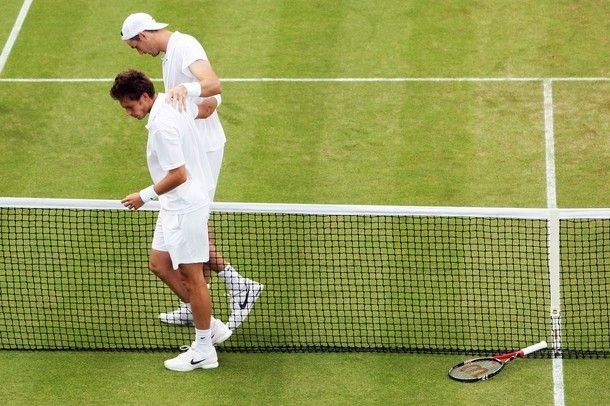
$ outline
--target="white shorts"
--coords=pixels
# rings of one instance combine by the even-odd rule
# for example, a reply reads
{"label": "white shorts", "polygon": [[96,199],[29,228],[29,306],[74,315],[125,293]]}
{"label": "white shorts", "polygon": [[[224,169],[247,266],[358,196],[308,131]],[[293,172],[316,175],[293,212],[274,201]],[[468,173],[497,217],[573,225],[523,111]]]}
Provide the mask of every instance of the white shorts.
{"label": "white shorts", "polygon": [[161,211],[158,216],[152,242],[152,249],[159,251],[168,252],[174,269],[178,269],[179,264],[204,263],[209,261],[209,243],[207,222],[209,217],[209,206],[205,206],[195,211],[185,214],[175,214]]}
{"label": "white shorts", "polygon": [[224,148],[220,148],[220,149],[212,151],[208,151],[206,154],[209,162],[210,167],[212,171],[213,187],[209,192],[210,201],[213,202],[214,200],[215,191],[217,186],[222,164],[224,152]]}

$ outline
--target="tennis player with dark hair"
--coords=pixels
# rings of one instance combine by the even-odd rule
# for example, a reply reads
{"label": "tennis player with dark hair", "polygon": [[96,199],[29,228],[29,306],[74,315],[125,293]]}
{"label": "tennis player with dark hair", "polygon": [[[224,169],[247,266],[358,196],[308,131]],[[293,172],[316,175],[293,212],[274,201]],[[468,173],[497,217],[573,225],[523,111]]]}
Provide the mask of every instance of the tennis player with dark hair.
{"label": "tennis player with dark hair", "polygon": [[[135,13],[128,16],[124,21],[121,32],[121,39],[141,54],[156,56],[163,53],[162,62],[163,80],[168,99],[179,110],[184,109],[188,99],[192,99],[198,104],[215,96],[219,105],[222,88],[219,80],[202,46],[194,37],[178,32],[172,32],[167,29],[168,24],[158,22],[147,13]],[[210,224],[209,248],[210,260],[206,268],[208,274],[210,269],[226,282],[231,310],[227,324],[230,329],[235,329],[245,320],[263,291],[263,285],[239,274],[216,248]],[[201,139],[205,144],[206,154],[212,170],[213,183],[208,192],[211,201],[213,201],[222,163],[226,139],[225,134],[217,113],[213,107],[205,119],[195,120]],[[158,316],[164,323],[187,325],[192,323],[190,305],[182,300],[178,309],[168,313],[162,313]]]}
{"label": "tennis player with dark hair", "polygon": [[208,191],[213,181],[209,164],[206,159],[205,146],[195,125],[198,109],[194,103],[186,103],[183,111],[179,111],[166,102],[164,95],[155,93],[154,85],[146,75],[136,70],[128,70],[117,75],[110,91],[111,97],[119,102],[128,115],[141,120],[148,116],[148,138],[146,152],[148,169],[154,183],[140,191],[128,195],[121,201],[128,209],[137,210],[149,201],[159,200],[160,210],[154,232],[149,262],[150,268],[156,271],[169,286],[182,286],[174,292],[189,302],[195,328],[195,339],[191,346],[184,347],[185,352],[164,362],[165,368],[176,371],[190,371],[197,368],[209,369],[218,367],[217,354],[212,341],[220,342],[226,340],[232,332],[220,322],[212,318],[212,303],[203,273],[203,264],[209,260],[207,223],[209,218],[210,200]]}

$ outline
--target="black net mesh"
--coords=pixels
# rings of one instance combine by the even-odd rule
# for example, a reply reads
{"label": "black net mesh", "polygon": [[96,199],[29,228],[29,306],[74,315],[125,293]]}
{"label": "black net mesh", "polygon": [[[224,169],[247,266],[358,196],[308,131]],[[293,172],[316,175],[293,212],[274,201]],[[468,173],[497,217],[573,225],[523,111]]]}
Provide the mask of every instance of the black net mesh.
{"label": "black net mesh", "polygon": [[[240,273],[266,286],[248,318],[222,346],[222,351],[363,351],[455,353],[497,353],[550,339],[550,307],[547,220],[539,219],[455,216],[257,213],[218,211],[211,214],[218,248]],[[178,300],[146,267],[157,212],[149,211],[132,212],[124,210],[13,208],[0,208],[0,349],[149,350],[174,349],[193,340],[193,328],[162,324],[157,315],[177,308]],[[563,355],[567,357],[610,355],[608,285],[610,220],[588,219],[574,221],[562,219],[561,238],[563,321]],[[228,287],[220,278],[212,277],[214,316],[226,322],[229,312]]]}

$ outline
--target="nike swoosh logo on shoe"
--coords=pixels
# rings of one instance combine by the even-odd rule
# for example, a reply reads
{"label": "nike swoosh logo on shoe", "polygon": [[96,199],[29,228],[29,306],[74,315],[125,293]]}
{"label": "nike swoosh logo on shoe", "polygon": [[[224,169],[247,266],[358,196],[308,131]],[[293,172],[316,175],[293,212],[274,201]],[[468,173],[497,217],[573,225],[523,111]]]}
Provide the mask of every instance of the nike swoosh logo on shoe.
{"label": "nike swoosh logo on shoe", "polygon": [[250,292],[250,287],[247,287],[247,290],[245,298],[243,302],[239,303],[239,306],[241,310],[245,309],[248,303],[249,296]]}
{"label": "nike swoosh logo on shoe", "polygon": [[206,358],[196,361],[193,359],[191,359],[190,364],[192,365],[196,365],[206,360],[204,359]]}

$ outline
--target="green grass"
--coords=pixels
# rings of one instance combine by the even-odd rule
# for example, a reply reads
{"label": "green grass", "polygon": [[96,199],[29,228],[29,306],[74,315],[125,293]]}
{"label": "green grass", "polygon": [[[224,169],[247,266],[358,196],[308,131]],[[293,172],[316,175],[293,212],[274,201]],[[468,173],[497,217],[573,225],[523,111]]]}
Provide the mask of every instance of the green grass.
{"label": "green grass", "polygon": [[610,145],[607,141],[607,137],[610,132],[610,82],[603,83],[556,83],[554,87],[554,100],[556,100],[554,111],[556,152],[557,156],[558,196],[558,204],[562,207],[609,207],[609,202],[606,187],[607,175],[610,171]]}
{"label": "green grass", "polygon": [[[5,168],[3,182],[3,194],[7,196],[32,196],[88,198],[121,198],[149,180],[145,162],[146,134],[143,127],[145,122],[128,119],[118,104],[111,99],[108,93],[111,84],[72,84],[3,84],[0,88],[0,109],[4,114],[3,141],[0,145],[0,165]],[[38,93],[49,95],[49,101],[42,99],[38,102],[34,96]],[[41,182],[41,174],[45,174],[45,180]]]}
{"label": "green grass", "polygon": [[[84,404],[108,404],[110,397],[125,405],[163,404],[167,405],[182,404],[189,399],[221,405],[293,404],[308,405],[394,404],[399,403],[469,405],[475,399],[499,405],[521,404],[552,405],[552,395],[547,389],[551,384],[549,378],[550,360],[520,360],[506,367],[506,371],[487,383],[465,385],[450,380],[446,375],[449,368],[462,358],[430,355],[426,356],[372,354],[220,354],[222,368],[210,371],[199,371],[189,374],[178,374],[159,369],[161,364],[171,353],[142,354],[86,353],[42,353],[0,352],[0,361],[7,366],[0,397],[14,400],[13,405],[41,404],[41,398],[47,404],[69,405]],[[32,369],[46,371],[32,379]],[[505,387],[521,388],[508,394],[503,391]]]}
{"label": "green grass", "polygon": [[610,403],[610,391],[603,389],[610,387],[610,376],[607,372],[610,368],[610,359],[596,359],[592,360],[564,360],[564,379],[566,387],[565,392],[566,404],[581,405],[606,404]]}
{"label": "green grass", "polygon": [[0,5],[0,40],[3,45],[7,40],[15,22],[15,19],[19,12],[20,6],[20,2],[13,0],[8,1],[3,1]]}
{"label": "green grass", "polygon": [[[185,0],[174,1],[169,9],[162,0],[150,0],[143,4],[122,1],[76,0],[69,4],[58,0],[43,2],[34,2],[22,33],[3,75],[7,77],[87,77],[110,76],[127,66],[139,66],[154,74],[160,74],[160,66],[149,58],[140,57],[120,43],[119,34],[122,21],[128,13],[145,9],[176,29],[191,33],[201,38],[217,69],[223,77],[297,76],[308,77],[441,76],[608,76],[610,68],[601,56],[606,53],[607,13],[604,0],[584,0],[577,3],[567,0],[484,2],[466,2],[459,0],[439,2],[417,1],[390,1],[381,7],[376,3],[357,0],[336,2],[299,0],[280,2],[275,0],[247,1],[206,1],[195,3]],[[31,49],[38,50],[32,59]],[[21,4],[15,0],[11,0],[8,4]],[[35,24],[42,19],[46,24]]]}
{"label": "green grass", "polygon": [[[433,405],[442,404],[469,405],[475,400],[487,404],[509,405],[514,404],[553,405],[552,394],[549,390],[551,361],[532,359],[518,360],[507,366],[501,374],[488,382],[476,384],[459,384],[446,378],[446,370],[462,359],[456,356],[376,354],[237,354],[221,353],[222,368],[212,371],[178,374],[160,369],[161,362],[172,353],[148,353],[2,352],[0,358],[3,368],[3,384],[0,389],[0,397],[11,400],[10,405],[28,405],[33,403],[51,405],[109,404],[110,395],[123,405],[166,404],[182,404],[190,396],[219,405],[271,404],[330,405],[373,404],[402,402]],[[610,367],[610,360],[566,360],[566,403],[577,405],[606,404],[610,399],[609,393],[600,389],[610,385],[608,374],[602,373]]]}
{"label": "green grass", "polygon": [[[119,41],[120,24],[128,13],[145,9],[177,29],[200,37],[220,78],[302,77],[608,77],[606,28],[610,13],[604,0],[482,1],[388,1],[381,3],[358,1],[173,1],[170,8],[165,1],[35,0],[0,78],[112,78],[121,70],[135,66],[160,78],[160,60],[138,55]],[[541,83],[244,83],[226,82],[221,116],[229,138],[217,200],[283,202],[546,207],[543,93]],[[207,373],[170,374],[160,364],[170,353],[1,352],[1,398],[5,404],[176,404],[192,398],[222,404],[463,404],[480,403],[552,405],[551,361],[536,359],[518,360],[499,376],[483,384],[461,385],[447,379],[445,371],[462,357],[388,354],[221,354],[221,369]],[[109,83],[0,83],[0,160],[2,196],[119,198],[150,183],[144,163],[144,123],[128,118],[108,95]],[[608,173],[609,85],[605,82],[553,82],[558,203],[560,207],[608,207],[605,179]],[[597,360],[565,360],[566,404],[609,404],[609,361]],[[6,42],[22,0],[4,0],[0,6],[0,43]],[[23,287],[35,302],[37,285]],[[40,305],[41,320],[50,304]],[[154,306],[168,306],[171,297]],[[567,291],[568,301],[579,294]],[[608,341],[604,333],[595,340]]]}
{"label": "green grass", "polygon": [[[228,83],[225,87],[226,101],[222,107],[223,119],[229,139],[217,197],[218,201],[247,201],[366,204],[541,207],[545,205],[543,115],[538,84],[334,84],[245,84]],[[108,94],[110,83],[70,84],[5,84],[0,87],[0,110],[6,113],[4,142],[0,146],[0,163],[5,169],[4,194],[14,196],[119,198],[149,183],[143,156],[146,135],[144,124],[126,116]],[[70,103],[53,103],[44,108],[32,102],[29,95],[38,91],[52,95],[53,100],[66,100]],[[47,182],[39,182],[39,173],[52,173]],[[375,182],[367,181],[371,173]]]}
{"label": "green grass", "polygon": [[[420,205],[497,206],[544,207],[544,140],[540,121],[543,116],[539,85],[429,83],[389,84],[230,84],[226,85],[227,102],[223,107],[223,117],[230,139],[227,149],[227,159],[218,192],[220,201],[258,201],[324,203]],[[257,106],[266,106],[264,111],[257,111]]]}

